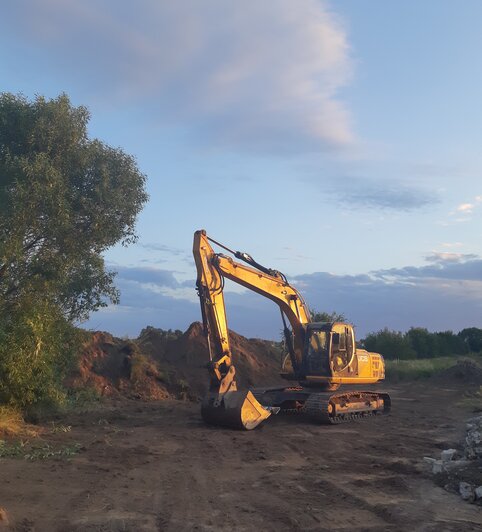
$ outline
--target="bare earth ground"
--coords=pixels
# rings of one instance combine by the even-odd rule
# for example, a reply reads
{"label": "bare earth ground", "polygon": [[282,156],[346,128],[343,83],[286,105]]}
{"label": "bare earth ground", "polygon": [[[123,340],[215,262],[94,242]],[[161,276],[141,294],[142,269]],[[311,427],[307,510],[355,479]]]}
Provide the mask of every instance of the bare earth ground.
{"label": "bare earth ground", "polygon": [[113,401],[92,412],[72,415],[58,421],[72,426],[70,433],[45,433],[42,438],[56,447],[82,443],[82,451],[71,458],[54,458],[32,462],[16,458],[0,459],[0,506],[7,511],[12,531],[184,531],[251,530],[442,531],[482,530],[482,507],[462,502],[459,496],[436,486],[422,456],[437,456],[441,449],[460,445],[468,412],[453,404],[460,399],[463,389],[459,384],[442,388],[432,383],[385,385],[394,400],[391,416],[339,426],[318,426],[296,416],[274,417],[253,432],[238,432],[204,426],[200,418],[199,405],[177,401],[143,403],[124,399]]}

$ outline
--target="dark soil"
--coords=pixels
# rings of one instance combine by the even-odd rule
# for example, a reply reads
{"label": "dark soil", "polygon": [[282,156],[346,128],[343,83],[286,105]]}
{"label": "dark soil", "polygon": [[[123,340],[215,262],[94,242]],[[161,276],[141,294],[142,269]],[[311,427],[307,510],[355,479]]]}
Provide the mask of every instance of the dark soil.
{"label": "dark soil", "polygon": [[456,381],[476,385],[482,385],[482,366],[474,360],[467,358],[462,358],[453,366],[439,373],[438,378],[442,380]]}
{"label": "dark soil", "polygon": [[0,505],[7,513],[11,531],[81,532],[108,531],[267,531],[473,531],[481,529],[482,515],[480,507],[466,503],[457,495],[437,486],[423,458],[450,447],[460,448],[469,412],[458,404],[466,388],[465,383],[399,383],[389,389],[393,399],[393,410],[389,416],[337,426],[319,426],[299,416],[272,417],[253,432],[239,432],[205,426],[200,419],[199,404],[172,400],[145,402],[120,398],[110,398],[96,410],[57,419],[57,426],[72,426],[69,432],[50,431],[47,424],[41,441],[57,448],[81,444],[81,451],[71,458],[61,457],[32,461],[16,458],[0,459]]}

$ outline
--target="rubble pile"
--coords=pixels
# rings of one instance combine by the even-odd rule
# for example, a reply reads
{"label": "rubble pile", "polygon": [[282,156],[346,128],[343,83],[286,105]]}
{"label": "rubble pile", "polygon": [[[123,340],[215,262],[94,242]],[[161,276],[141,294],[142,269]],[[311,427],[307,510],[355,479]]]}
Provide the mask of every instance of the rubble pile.
{"label": "rubble pile", "polygon": [[465,440],[465,451],[467,458],[472,459],[482,459],[482,416],[478,416],[470,419],[467,422],[467,434]]}
{"label": "rubble pile", "polygon": [[459,493],[463,500],[476,503],[482,505],[482,415],[477,417],[472,418],[467,421],[465,439],[462,452],[455,449],[448,449],[441,451],[440,459],[436,459],[429,457],[424,457],[424,461],[430,464],[432,469],[432,473],[436,476],[439,484],[449,491],[454,491]]}

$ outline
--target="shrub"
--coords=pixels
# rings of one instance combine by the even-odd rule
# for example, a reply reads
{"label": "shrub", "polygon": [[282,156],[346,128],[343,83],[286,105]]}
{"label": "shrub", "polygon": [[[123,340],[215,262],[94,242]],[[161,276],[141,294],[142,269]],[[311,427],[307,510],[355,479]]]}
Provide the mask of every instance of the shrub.
{"label": "shrub", "polygon": [[36,301],[24,301],[22,305],[17,307],[10,316],[0,316],[0,402],[19,407],[25,407],[44,402],[58,404],[64,400],[65,396],[62,381],[73,360],[78,345],[79,333],[72,325],[68,323],[57,308],[48,302]]}

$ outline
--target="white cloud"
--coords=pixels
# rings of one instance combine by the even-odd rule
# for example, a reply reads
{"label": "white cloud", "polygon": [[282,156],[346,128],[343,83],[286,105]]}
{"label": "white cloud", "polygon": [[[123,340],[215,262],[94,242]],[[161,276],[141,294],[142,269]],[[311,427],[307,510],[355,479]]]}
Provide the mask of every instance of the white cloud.
{"label": "white cloud", "polygon": [[[482,201],[482,196],[478,195],[479,196],[475,196],[472,202],[465,202],[458,205],[453,211],[449,212],[449,216],[459,216],[452,220],[457,223],[462,223],[466,222],[470,220],[472,215],[476,209],[478,210]],[[446,223],[441,223],[441,225],[450,225]]]}
{"label": "white cloud", "polygon": [[445,261],[454,262],[459,262],[464,255],[459,253],[443,252],[439,252],[433,251],[431,255],[425,258],[427,261],[434,262],[441,262]]}
{"label": "white cloud", "polygon": [[171,2],[144,0],[131,3],[112,0],[20,0],[2,14],[5,24],[22,32],[29,42],[42,49],[49,62],[100,97],[119,99],[128,103],[147,103],[151,115],[163,123],[167,121],[200,129],[204,137],[219,143],[263,151],[304,150],[320,150],[343,146],[354,141],[349,112],[337,96],[337,91],[348,82],[352,69],[346,32],[340,22],[322,0],[246,0],[242,2],[227,2],[223,0],[178,0]]}
{"label": "white cloud", "polygon": [[479,257],[474,254],[467,254],[451,252],[441,252],[433,251],[430,255],[425,258],[429,262],[441,263],[446,262],[459,262],[476,259]]}
{"label": "white cloud", "polygon": [[455,242],[451,243],[448,242],[440,244],[445,248],[458,248],[463,247],[463,243],[459,242]]}
{"label": "white cloud", "polygon": [[471,213],[473,211],[474,207],[474,205],[470,203],[463,203],[458,206],[456,210],[459,212],[467,213]]}

